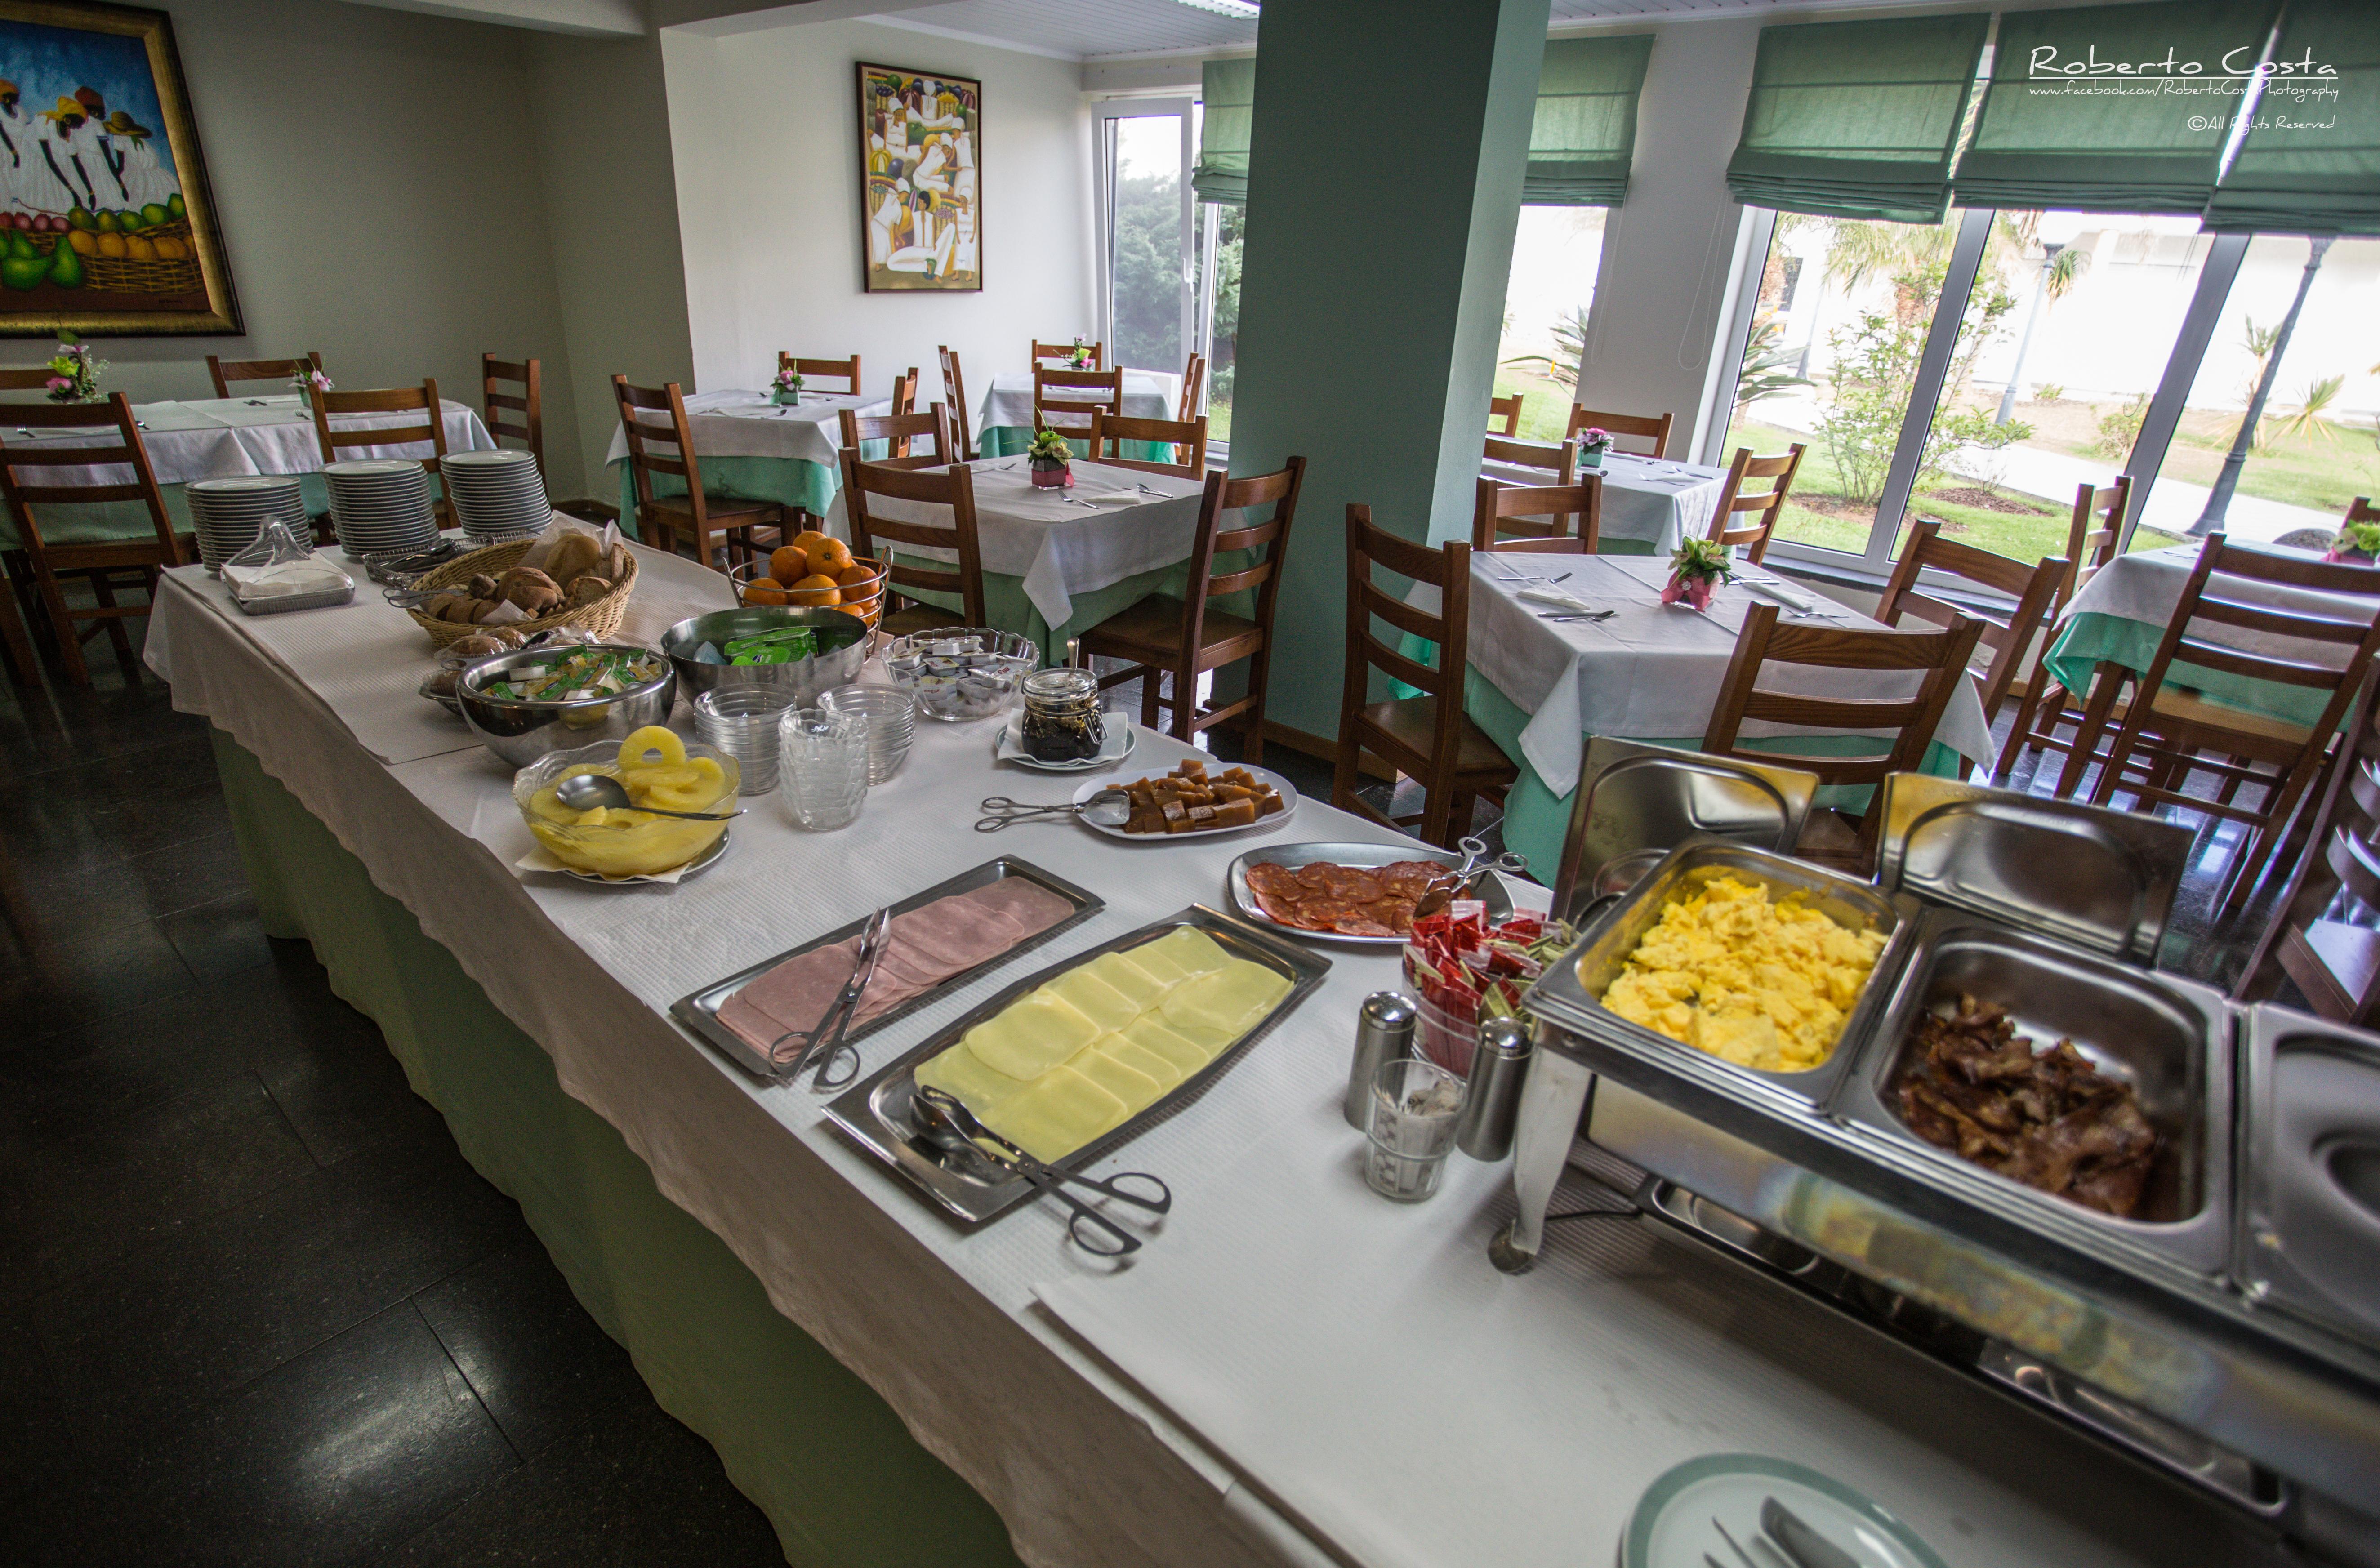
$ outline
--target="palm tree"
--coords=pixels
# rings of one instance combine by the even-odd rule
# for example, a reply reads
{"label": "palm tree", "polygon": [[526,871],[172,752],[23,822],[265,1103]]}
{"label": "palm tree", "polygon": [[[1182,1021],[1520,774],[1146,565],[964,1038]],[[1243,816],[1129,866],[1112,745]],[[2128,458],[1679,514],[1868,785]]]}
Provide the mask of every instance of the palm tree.
{"label": "palm tree", "polygon": [[1994,421],[1995,425],[2006,425],[2012,415],[2034,330],[2046,306],[2068,293],[2088,266],[2091,253],[2062,242],[2045,242],[2042,263],[2025,324]]}
{"label": "palm tree", "polygon": [[[2261,360],[2259,378],[2244,418],[2200,517],[2187,531],[2190,537],[2204,537],[2220,529],[2260,423],[2277,370],[2313,282],[2336,237],[2316,236],[2310,237],[2310,253],[2291,304],[2265,348],[2266,358]],[[2256,341],[2252,323],[2250,328],[2252,351]]]}
{"label": "palm tree", "polygon": [[2332,426],[2322,416],[2342,390],[2346,376],[2342,373],[2310,383],[2302,394],[2299,407],[2293,411],[2277,419],[2264,439],[2265,444],[2276,438],[2301,437],[2319,437],[2326,445],[2333,443]]}

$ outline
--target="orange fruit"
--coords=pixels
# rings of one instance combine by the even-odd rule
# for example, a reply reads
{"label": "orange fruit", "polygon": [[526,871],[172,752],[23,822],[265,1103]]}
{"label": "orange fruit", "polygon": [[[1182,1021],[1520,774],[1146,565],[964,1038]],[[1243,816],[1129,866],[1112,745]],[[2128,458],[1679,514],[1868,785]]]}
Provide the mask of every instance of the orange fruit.
{"label": "orange fruit", "polygon": [[840,541],[835,541],[820,530],[809,529],[796,534],[789,542],[792,547],[799,549],[808,554],[825,545],[840,545]]}
{"label": "orange fruit", "polygon": [[830,575],[837,574],[851,565],[853,558],[848,547],[842,541],[829,538],[815,545],[805,546],[813,571]]}
{"label": "orange fruit", "polygon": [[800,605],[834,606],[840,602],[840,591],[833,578],[821,575],[812,575],[802,579],[786,591],[787,602]]}
{"label": "orange fruit", "polygon": [[764,578],[746,586],[744,592],[744,602],[748,604],[782,605],[787,602],[784,590],[771,579]]}
{"label": "orange fruit", "polygon": [[855,563],[833,574],[839,587],[846,588],[872,586],[876,580],[876,572],[872,568]]}
{"label": "orange fruit", "polygon": [[798,545],[789,544],[775,550],[770,559],[768,576],[782,584],[794,584],[810,573],[805,550]]}

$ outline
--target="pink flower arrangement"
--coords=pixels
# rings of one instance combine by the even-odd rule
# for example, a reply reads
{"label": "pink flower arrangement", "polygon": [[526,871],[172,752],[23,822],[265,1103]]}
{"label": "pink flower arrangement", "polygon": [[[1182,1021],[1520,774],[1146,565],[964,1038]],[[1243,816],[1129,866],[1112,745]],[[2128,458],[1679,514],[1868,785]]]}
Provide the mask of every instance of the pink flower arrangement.
{"label": "pink flower arrangement", "polygon": [[1609,449],[1612,444],[1612,438],[1608,432],[1599,427],[1588,427],[1579,432],[1582,450],[1598,452]]}

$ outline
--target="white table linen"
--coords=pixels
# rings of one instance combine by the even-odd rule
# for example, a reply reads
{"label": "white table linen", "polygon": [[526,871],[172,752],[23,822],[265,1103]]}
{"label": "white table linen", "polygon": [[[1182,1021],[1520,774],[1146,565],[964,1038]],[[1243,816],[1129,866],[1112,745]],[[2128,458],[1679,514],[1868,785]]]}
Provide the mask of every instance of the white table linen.
{"label": "white table linen", "polygon": [[[666,1019],[674,997],[998,853],[1020,854],[1107,897],[1105,911],[1028,958],[862,1043],[871,1066],[908,1048],[1012,978],[1196,902],[1217,903],[1229,860],[1255,845],[1308,839],[1394,842],[1394,834],[1310,800],[1269,831],[1202,844],[1124,844],[1066,822],[973,833],[976,800],[1050,783],[992,764],[987,726],[922,724],[910,760],[847,830],[816,836],[791,828],[777,801],[756,799],[718,866],[677,888],[602,888],[512,872],[507,767],[475,748],[384,768],[350,742],[329,704],[199,593],[187,567],[167,574],[149,655],[183,711],[204,712],[297,796],[554,1060],[561,1086],[620,1130],[668,1197],[719,1234],[763,1282],[773,1304],[871,1384],[920,1440],[1001,1511],[1026,1563],[1045,1565],[1316,1563],[1410,1562],[1420,1537],[1393,1538],[1409,1505],[1395,1476],[1375,1472],[1334,1511],[1307,1501],[1308,1481],[1337,1483],[1346,1465],[1224,1438],[1220,1422],[1193,1438],[1115,1372],[1172,1321],[1130,1285],[1181,1240],[1165,1279],[1195,1264],[1218,1311],[1184,1350],[1228,1392],[1293,1429],[1327,1414],[1278,1408],[1312,1389],[1271,1380],[1284,1366],[1346,1367],[1358,1348],[1455,1328],[1437,1348],[1492,1362],[1493,1386],[1530,1390],[1515,1406],[1467,1416],[1435,1404],[1469,1395],[1435,1375],[1394,1436],[1430,1455],[1439,1484],[1479,1511],[1566,1514],[1578,1520],[1575,1562],[1606,1562],[1645,1459],[1599,1469],[1595,1460],[1643,1434],[1645,1452],[1755,1447],[1862,1458],[1850,1473],[1979,1562],[2218,1562],[2223,1531],[2209,1507],[2041,1424],[2010,1437],[2005,1410],[1911,1352],[1848,1329],[1820,1307],[1655,1241],[1608,1253],[1554,1248],[1531,1279],[1494,1276],[1482,1255],[1501,1173],[1459,1165],[1447,1197],[1417,1209],[1349,1207],[1347,1131],[1334,1121],[1357,1001],[1398,976],[1396,956],[1334,950],[1326,984],[1205,1094],[1128,1146],[1122,1158],[1172,1183],[1176,1207],[1139,1260],[1121,1270],[1073,1250],[1047,1204],[963,1232],[828,1126],[806,1088],[759,1085]],[[1486,1467],[1462,1435],[1491,1413],[1507,1446],[1577,1454],[1552,1494]],[[1164,769],[1189,748],[1144,733],[1129,773]],[[1374,1402],[1402,1384],[1394,1362],[1358,1360],[1379,1388],[1334,1392]],[[1075,1309],[1117,1285],[1107,1324],[1138,1325],[1129,1342]],[[1096,1355],[1034,1307],[1063,1298]],[[1565,1345],[1558,1378],[1528,1377],[1535,1345]],[[1295,1498],[1306,1540],[1274,1504]]]}
{"label": "white table linen", "polygon": [[[2142,623],[2162,634],[2175,614],[2203,546],[2194,542],[2118,556],[2096,572],[2070,603],[2058,623],[2061,626],[2079,614],[2095,614]],[[2222,597],[2238,602],[2330,619],[2369,620],[2376,610],[2374,599],[2227,577]],[[2353,650],[2345,645],[2324,645],[2240,626],[2202,622],[2192,636],[2221,645],[2298,662],[2327,662],[2343,669]]]}
{"label": "white table linen", "polygon": [[[774,406],[765,391],[731,389],[693,395],[685,399],[697,457],[752,456],[808,461],[836,470],[840,462],[839,414],[846,408],[864,418],[890,414],[892,406],[890,397],[805,393],[796,406]],[[627,456],[625,432],[615,425],[605,465],[623,463]]]}
{"label": "white table linen", "polygon": [[[1604,479],[1599,517],[1600,538],[1623,539],[1649,544],[1656,555],[1666,560],[1686,538],[1706,538],[1729,470],[1656,459],[1616,451],[1606,454],[1600,471]],[[1536,486],[1552,482],[1548,471],[1488,460],[1482,464],[1481,475],[1506,484]],[[1581,474],[1597,471],[1582,468]]]}
{"label": "white table linen", "polygon": [[[1524,757],[1557,796],[1575,788],[1588,735],[1669,738],[1701,735],[1719,698],[1738,633],[1755,597],[1740,583],[1719,588],[1706,613],[1658,602],[1670,569],[1666,560],[1627,556],[1475,553],[1467,662],[1532,719],[1521,735]],[[1764,687],[1821,697],[1891,697],[1913,691],[1918,675],[1793,666]],[[1961,681],[1935,738],[1972,760],[1986,762],[1996,754],[1973,677]],[[1564,573],[1572,576],[1549,590],[1617,613],[1608,620],[1561,623],[1541,619],[1541,609],[1516,597],[1531,577]],[[1879,628],[1879,625],[1822,597],[1815,619],[1848,627]],[[1755,721],[1742,729],[1750,737],[1809,732]],[[1770,575],[1747,567],[1739,577],[1760,581]]]}
{"label": "white table linen", "polygon": [[[1074,616],[1073,595],[1106,588],[1131,577],[1183,562],[1193,549],[1203,483],[1178,477],[1078,460],[1072,465],[1076,484],[1069,490],[1034,487],[1026,457],[1010,456],[973,461],[979,554],[984,570],[1020,577],[1027,598],[1051,627],[1062,626]],[[871,496],[868,509],[890,518],[950,527],[949,506]],[[903,553],[950,560],[954,553],[902,546]]]}
{"label": "white table linen", "polygon": [[[280,396],[166,402],[133,406],[158,483],[170,486],[202,479],[319,472],[324,466],[310,410],[293,394]],[[476,409],[442,398],[442,417],[449,452],[492,449],[495,444]],[[37,431],[7,425],[0,408],[0,447],[112,444],[115,436]],[[396,428],[423,422],[419,410],[336,416],[335,430]],[[52,482],[66,484],[122,483],[130,480],[128,466],[53,469]],[[342,448],[342,460],[429,456],[427,440],[406,445]]]}
{"label": "white table linen", "polygon": [[[976,431],[1005,426],[1030,429],[1035,425],[1032,409],[1034,378],[1031,372],[1002,372],[994,376],[982,402]],[[1172,420],[1177,416],[1181,379],[1177,373],[1126,369],[1123,380],[1123,414],[1129,418]],[[1052,400],[1082,389],[1052,389]]]}

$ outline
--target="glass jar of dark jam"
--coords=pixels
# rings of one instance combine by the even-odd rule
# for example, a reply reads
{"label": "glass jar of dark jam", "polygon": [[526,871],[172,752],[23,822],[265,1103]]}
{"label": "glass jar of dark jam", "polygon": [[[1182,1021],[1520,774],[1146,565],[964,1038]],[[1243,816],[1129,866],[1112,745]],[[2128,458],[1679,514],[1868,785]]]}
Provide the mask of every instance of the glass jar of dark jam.
{"label": "glass jar of dark jam", "polygon": [[1023,684],[1022,743],[1027,754],[1043,762],[1063,762],[1096,758],[1106,740],[1097,678],[1091,670],[1069,667],[1041,670],[1026,677]]}

